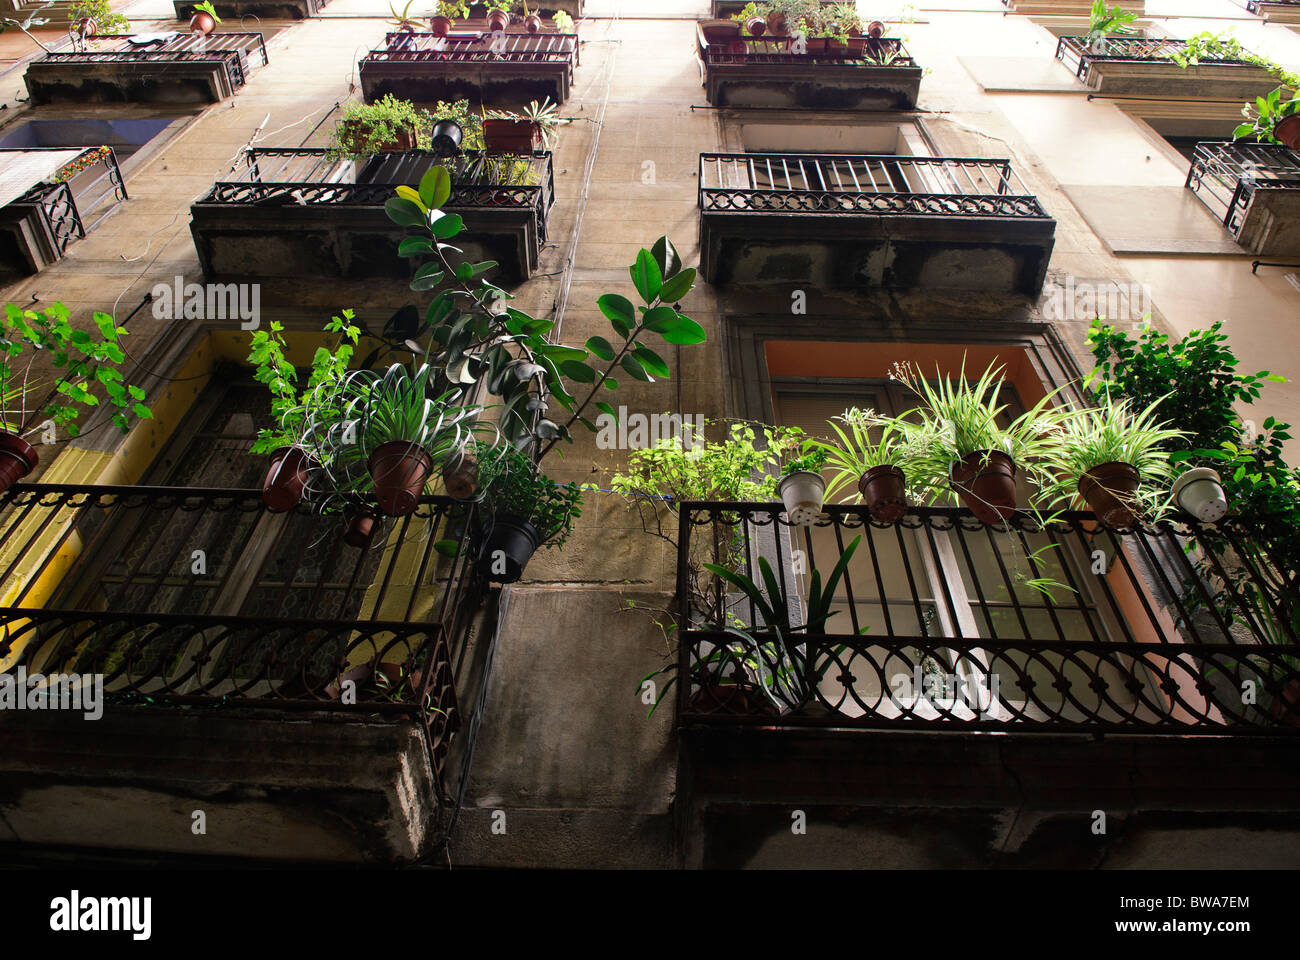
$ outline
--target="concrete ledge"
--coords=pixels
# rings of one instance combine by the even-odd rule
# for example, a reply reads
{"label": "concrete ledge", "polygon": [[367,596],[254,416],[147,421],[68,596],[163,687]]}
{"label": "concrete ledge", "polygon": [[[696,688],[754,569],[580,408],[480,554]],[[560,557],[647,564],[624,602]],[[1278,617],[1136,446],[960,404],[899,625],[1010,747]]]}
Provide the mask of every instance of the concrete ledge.
{"label": "concrete ledge", "polygon": [[362,59],[359,66],[362,91],[367,102],[372,102],[387,94],[417,102],[452,101],[462,99],[499,105],[524,103],[549,97],[557,103],[564,103],[570,96],[574,70],[573,61],[527,63],[508,61],[375,61]]}
{"label": "concrete ledge", "polygon": [[701,216],[701,266],[706,280],[713,285],[739,284],[808,283],[834,289],[869,287],[988,290],[1037,294],[1041,289],[1054,241],[1054,219],[952,216],[780,214],[705,212]]}
{"label": "concrete ledge", "polygon": [[922,74],[920,66],[885,66],[827,62],[805,63],[711,63],[705,62],[706,97],[709,103],[718,106],[877,110],[910,109],[916,105]]}
{"label": "concrete ledge", "polygon": [[42,59],[31,63],[25,75],[25,82],[33,103],[40,104],[59,102],[141,102],[175,104],[215,103],[230,97],[235,92],[224,65],[219,60],[204,60],[157,62],[83,62],[51,61]]}
{"label": "concrete ledge", "polygon": [[[0,841],[31,847],[58,845],[296,861],[386,863],[410,861],[426,854],[438,839],[436,794],[422,734],[414,723],[347,722],[332,718],[248,716],[110,707],[99,721],[88,721],[72,713],[7,712],[0,717]],[[195,810],[205,813],[206,834],[193,833]]]}
{"label": "concrete ledge", "polygon": [[1253,100],[1257,96],[1266,94],[1278,85],[1278,81],[1261,68],[1246,64],[1219,64],[1203,63],[1183,68],[1172,61],[1117,61],[1088,58],[1085,80],[1089,88],[1109,96],[1134,96],[1191,98],[1211,100]]}

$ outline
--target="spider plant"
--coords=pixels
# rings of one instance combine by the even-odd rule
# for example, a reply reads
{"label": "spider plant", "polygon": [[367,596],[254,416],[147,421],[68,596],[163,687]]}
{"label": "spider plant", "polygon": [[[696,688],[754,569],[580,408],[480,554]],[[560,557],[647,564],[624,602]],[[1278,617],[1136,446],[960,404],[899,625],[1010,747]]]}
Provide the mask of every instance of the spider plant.
{"label": "spider plant", "polygon": [[1153,520],[1169,508],[1172,498],[1167,492],[1177,470],[1167,454],[1171,446],[1189,436],[1183,431],[1168,428],[1156,419],[1157,408],[1167,397],[1161,397],[1141,410],[1135,410],[1128,399],[1114,401],[1107,391],[1097,405],[1076,411],[1062,421],[1053,444],[1044,453],[1045,464],[1055,479],[1042,489],[1040,497],[1044,503],[1067,505],[1078,497],[1080,481],[1093,470],[1111,464],[1129,465],[1144,484],[1135,491],[1122,494]]}
{"label": "spider plant", "polygon": [[[827,498],[833,497],[847,487],[856,491],[859,479],[874,467],[895,466],[909,476],[919,456],[925,451],[928,441],[923,429],[901,421],[879,417],[873,409],[850,408],[827,422],[838,440],[809,439],[804,446],[822,449],[826,454],[826,469],[834,471],[827,488]],[[840,502],[848,502],[856,498],[851,494]]]}
{"label": "spider plant", "polygon": [[973,385],[966,380],[964,363],[956,378],[946,376],[932,384],[910,365],[896,366],[894,377],[912,389],[924,403],[894,420],[908,426],[924,439],[914,459],[917,483],[939,500],[949,496],[952,465],[978,453],[1000,452],[1009,456],[1024,473],[1041,484],[1054,479],[1044,470],[1043,457],[1054,449],[1056,429],[1069,416],[1068,411],[1050,406],[1060,388],[1048,394],[1030,409],[1003,426],[999,423],[1007,418],[1008,404],[998,402],[1004,383],[1002,364],[991,364]]}

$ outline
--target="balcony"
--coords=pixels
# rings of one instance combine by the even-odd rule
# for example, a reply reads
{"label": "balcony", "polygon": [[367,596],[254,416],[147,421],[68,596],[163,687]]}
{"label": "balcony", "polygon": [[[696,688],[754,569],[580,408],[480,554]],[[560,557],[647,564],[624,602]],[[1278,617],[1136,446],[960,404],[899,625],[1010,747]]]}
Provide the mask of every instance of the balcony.
{"label": "balcony", "polygon": [[0,282],[34,274],[63,257],[68,246],[113,211],[118,203],[129,198],[112,148],[36,148],[0,150]]}
{"label": "balcony", "polygon": [[1035,294],[1041,289],[1053,244],[1055,223],[1005,160],[880,155],[876,156],[789,154],[701,154],[700,167],[701,254],[703,275],[712,284],[812,283],[821,287],[846,289],[871,287],[999,290]]}
{"label": "balcony", "polygon": [[1247,7],[1248,12],[1261,16],[1267,21],[1295,24],[1300,24],[1300,0],[1248,0]]}
{"label": "balcony", "polygon": [[[1021,522],[997,532],[957,508],[914,508],[897,524],[868,523],[856,507],[831,506],[813,527],[791,527],[778,504],[687,503],[680,506],[678,597],[685,600],[677,676],[691,678],[677,690],[678,723],[885,730],[1131,733],[1179,736],[1296,736],[1300,731],[1300,585],[1292,572],[1278,573],[1258,532],[1227,523],[1209,529],[1185,517],[1121,534],[1100,528],[1091,513],[1066,513],[1042,530]],[[776,576],[764,594],[790,610],[789,624],[804,623],[812,571],[819,570],[822,583],[855,537],[861,538],[836,591],[825,635],[788,631],[782,644],[750,598],[703,572],[705,563],[723,566],[760,582],[757,561],[764,557]],[[717,624],[756,626],[746,643]],[[1031,576],[1059,583],[1047,596],[1026,583]],[[1256,703],[1243,703],[1243,684],[1260,692]]]}
{"label": "balcony", "polygon": [[502,46],[490,35],[439,38],[432,33],[387,33],[382,47],[370,51],[360,63],[360,75],[363,94],[371,102],[387,94],[420,102],[468,100],[495,103],[523,103],[548,97],[560,104],[568,99],[579,59],[577,35],[548,33],[507,33]]}
{"label": "balcony", "polygon": [[[313,17],[325,7],[328,0],[214,0],[213,6],[223,21],[241,22],[245,16],[253,16],[264,19],[304,20]],[[176,19],[188,22],[194,12],[195,0],[173,0]]]}
{"label": "balcony", "polygon": [[[1030,17],[1079,17],[1086,23],[1092,10],[1092,3],[1088,0],[1002,0],[1007,12]],[[1134,0],[1130,3],[1123,4],[1124,9],[1137,14],[1139,18],[1145,16],[1145,0]]]}
{"label": "balcony", "polygon": [[1186,49],[1186,41],[1137,37],[1106,38],[1098,51],[1087,47],[1082,37],[1064,36],[1059,38],[1056,58],[1072,70],[1080,80],[1095,91],[1111,96],[1169,97],[1176,91],[1179,97],[1218,100],[1251,100],[1272,90],[1278,83],[1266,71],[1248,62],[1209,56],[1183,69],[1168,56]]}
{"label": "balcony", "polygon": [[790,53],[790,38],[743,38],[725,42],[709,42],[701,26],[697,26],[698,45],[708,103],[719,106],[881,110],[914,108],[923,72],[897,39],[859,38],[859,49],[846,48],[842,55]]}
{"label": "balcony", "polygon": [[1300,256],[1300,156],[1282,145],[1239,141],[1227,143],[1199,143],[1195,149],[1186,184],[1207,206],[1246,250],[1264,256]]}
{"label": "balcony", "polygon": [[126,35],[87,38],[82,50],[65,49],[45,54],[29,66],[24,79],[33,102],[39,104],[55,102],[112,102],[135,101],[173,104],[218,102],[232,96],[247,80],[252,71],[268,63],[264,39],[260,33],[216,33],[206,37],[186,32],[143,36]]}
{"label": "balcony", "polygon": [[[340,514],[268,513],[257,490],[27,484],[0,496],[0,669],[14,678],[59,675],[102,679],[102,717],[88,723],[80,710],[0,712],[9,823],[27,844],[86,844],[140,848],[143,841],[162,851],[250,855],[250,837],[259,856],[301,859],[410,860],[433,842],[438,811],[449,800],[448,770],[473,678],[479,600],[467,558],[472,509],[444,498],[425,497],[413,516],[383,520],[364,550],[344,544]],[[217,835],[190,841],[186,824],[196,806],[224,825]],[[460,544],[455,558],[444,556],[438,541]]]}
{"label": "balcony", "polygon": [[523,280],[536,270],[554,192],[551,153],[539,153],[529,158],[472,152],[450,160],[423,151],[378,155],[359,162],[331,159],[323,148],[256,148],[246,152],[243,171],[237,179],[219,182],[191,207],[191,228],[202,269],[208,278],[407,277],[411,263],[396,254],[403,231],[388,219],[383,206],[398,185],[414,185],[433,164],[448,166],[453,177],[453,193],[444,210],[462,215],[466,228],[464,250],[471,259],[496,260],[505,279]]}
{"label": "balcony", "polygon": [[[729,18],[741,12],[746,4],[746,0],[711,0],[711,16],[716,19]],[[839,0],[818,0],[823,6],[832,5]]]}

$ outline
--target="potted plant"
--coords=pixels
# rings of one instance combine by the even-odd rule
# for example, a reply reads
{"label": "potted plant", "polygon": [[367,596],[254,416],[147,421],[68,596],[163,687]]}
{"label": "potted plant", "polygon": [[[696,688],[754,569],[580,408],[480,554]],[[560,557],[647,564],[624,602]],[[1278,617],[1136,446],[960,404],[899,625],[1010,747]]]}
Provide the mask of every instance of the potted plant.
{"label": "potted plant", "polygon": [[827,490],[827,496],[834,496],[842,490],[855,488],[873,519],[881,523],[893,523],[901,519],[908,508],[907,473],[925,445],[925,438],[919,435],[919,430],[901,422],[878,417],[871,409],[850,408],[827,423],[839,438],[834,441],[811,441],[827,453],[827,468],[834,472]]}
{"label": "potted plant", "polygon": [[520,579],[528,562],[539,547],[561,548],[571,533],[573,521],[581,514],[582,490],[576,485],[560,485],[541,473],[531,459],[509,443],[486,450],[480,445],[479,480],[485,490],[484,501],[488,509],[483,542],[482,562],[485,578],[491,582],[512,583]]}
{"label": "potted plant", "polygon": [[[1132,528],[1146,515],[1160,512],[1153,484],[1164,489],[1175,471],[1168,457],[1168,445],[1186,437],[1185,433],[1154,422],[1159,401],[1135,413],[1127,399],[1115,401],[1106,393],[1098,406],[1082,409],[1061,421],[1056,443],[1046,450],[1047,467],[1056,475],[1056,482],[1042,490],[1045,501],[1070,501],[1076,494],[1084,499],[1103,525],[1109,528]],[[1140,489],[1143,480],[1148,481],[1146,489]]]}
{"label": "potted plant", "polygon": [[561,34],[571,34],[575,33],[575,25],[572,17],[568,12],[561,10],[556,10],[552,16],[552,21],[556,31]]}
{"label": "potted plant", "polygon": [[818,34],[826,38],[827,52],[832,54],[859,53],[866,48],[866,39],[861,36],[861,20],[853,3],[838,3],[824,9],[820,14]]}
{"label": "potted plant", "polygon": [[762,36],[768,31],[763,8],[767,5],[761,5],[750,0],[741,11],[733,15],[731,19],[743,25],[746,33],[755,38]]}
{"label": "potted plant", "polygon": [[72,7],[68,15],[73,31],[82,39],[99,35],[120,35],[126,33],[129,28],[128,18],[113,10],[109,0],[79,0]]}
{"label": "potted plant", "polygon": [[[67,436],[79,436],[78,418],[82,407],[96,408],[101,404],[90,388],[101,384],[110,405],[117,408],[111,422],[125,435],[132,418],[152,418],[152,413],[144,403],[144,389],[125,382],[119,368],[126,359],[119,340],[128,332],[105,313],[94,313],[95,330],[75,330],[69,322],[69,310],[57,301],[44,310],[25,309],[8,303],[0,322],[0,493],[9,488],[39,464],[39,454],[21,434],[31,413],[38,423],[26,433],[62,429]],[[52,378],[32,377],[32,367],[38,351],[43,355],[44,365],[53,369]],[[28,410],[27,398],[44,394],[49,398],[35,410]]]}
{"label": "potted plant", "polygon": [[551,146],[558,121],[558,108],[548,97],[543,102],[533,101],[520,112],[494,110],[487,113],[483,123],[483,135],[486,148],[489,152],[528,155]]}
{"label": "potted plant", "polygon": [[394,4],[390,3],[390,12],[392,16],[388,23],[395,27],[400,32],[412,33],[417,32],[419,25],[419,20],[410,16],[410,9],[416,0],[408,0],[402,11],[398,14]]}
{"label": "potted plant", "polygon": [[827,460],[827,452],[812,441],[806,441],[800,455],[789,460],[783,470],[782,478],[778,484],[778,493],[784,503],[790,523],[800,526],[806,526],[821,516],[826,486],[821,471]]}
{"label": "potted plant", "polygon": [[1082,39],[1083,45],[1094,53],[1104,54],[1107,46],[1107,38],[1112,35],[1128,35],[1134,33],[1135,29],[1132,25],[1136,19],[1136,14],[1116,5],[1108,9],[1104,0],[1094,0],[1090,15],[1089,26]]}
{"label": "potted plant", "polygon": [[216,26],[222,22],[210,0],[204,0],[194,5],[194,12],[189,24],[191,31],[205,36],[209,35],[214,31]]}
{"label": "potted plant", "polygon": [[909,365],[897,367],[894,375],[922,398],[923,405],[897,418],[925,438],[925,451],[917,457],[918,484],[940,497],[952,490],[980,521],[996,525],[1012,518],[1018,509],[1016,477],[1018,467],[1035,479],[1051,480],[1042,467],[1042,457],[1053,448],[1057,428],[1067,413],[1048,406],[1056,390],[1004,428],[999,423],[1006,418],[1007,405],[997,403],[1002,383],[1002,365],[991,365],[973,386],[966,380],[964,366],[956,378],[946,376],[936,385],[929,382]]}
{"label": "potted plant", "polygon": [[490,33],[502,32],[508,28],[511,18],[511,9],[514,5],[514,0],[484,0],[487,8],[486,19],[487,26]]}
{"label": "potted plant", "polygon": [[1195,467],[1185,471],[1178,476],[1171,491],[1173,499],[1183,511],[1206,523],[1215,523],[1227,514],[1229,505],[1219,472],[1209,467]]}
{"label": "potted plant", "polygon": [[331,449],[341,453],[345,461],[364,461],[374,497],[381,512],[390,516],[406,516],[415,511],[432,466],[465,443],[469,424],[480,408],[453,403],[459,391],[450,391],[431,398],[438,368],[424,362],[412,373],[405,364],[393,363],[383,374],[366,369],[352,372],[346,385],[348,399],[342,420],[331,430]]}
{"label": "potted plant", "polygon": [[449,35],[457,19],[466,19],[469,15],[469,10],[465,0],[439,0],[435,4],[434,12],[430,19],[430,30],[435,36],[444,37]]}
{"label": "potted plant", "polygon": [[1272,90],[1266,97],[1257,97],[1255,103],[1245,105],[1242,112],[1248,122],[1239,125],[1234,132],[1234,139],[1253,137],[1256,141],[1279,143],[1293,150],[1300,150],[1300,100],[1293,95],[1283,100],[1283,94],[1288,91],[1284,85]]}
{"label": "potted plant", "polygon": [[543,24],[541,17],[530,12],[526,0],[522,3],[523,13],[523,21],[526,31],[530,34],[538,34],[542,29]]}
{"label": "potted plant", "polygon": [[332,159],[365,157],[372,154],[405,152],[416,149],[422,141],[426,143],[433,120],[428,111],[418,108],[409,101],[400,100],[389,94],[372,104],[352,103],[335,127],[326,154]]}
{"label": "potted plant", "polygon": [[272,427],[261,429],[249,452],[256,454],[269,453],[271,458],[262,488],[262,499],[271,512],[286,512],[299,505],[310,489],[310,475],[329,461],[323,440],[343,416],[343,384],[360,332],[351,310],[345,310],[324,326],[327,333],[339,335],[332,348],[322,347],[314,352],[309,379],[301,395],[298,388],[298,371],[286,357],[287,345],[282,324],[273,320],[268,329],[260,329],[251,334],[248,360],[254,367],[254,379],[266,386],[271,395]]}

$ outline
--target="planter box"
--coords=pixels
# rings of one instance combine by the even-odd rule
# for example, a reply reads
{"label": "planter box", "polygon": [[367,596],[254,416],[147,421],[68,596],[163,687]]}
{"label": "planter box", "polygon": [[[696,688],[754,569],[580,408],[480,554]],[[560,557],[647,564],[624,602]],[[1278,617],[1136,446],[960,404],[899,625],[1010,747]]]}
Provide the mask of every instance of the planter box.
{"label": "planter box", "polygon": [[1230,61],[1206,61],[1183,68],[1163,54],[1169,50],[1185,47],[1184,42],[1141,39],[1126,43],[1124,38],[1110,42],[1099,54],[1085,47],[1081,37],[1065,36],[1058,41],[1056,57],[1069,68],[1091,89],[1113,96],[1166,97],[1193,99],[1253,101],[1256,96],[1268,94],[1279,83],[1264,70],[1249,63]]}
{"label": "planter box", "polygon": [[[887,66],[852,54],[852,47],[838,57],[788,54],[786,40],[740,40],[749,49],[743,54],[732,53],[729,45],[709,43],[702,30],[697,33],[707,101],[716,106],[875,110],[910,109],[916,105],[923,72],[898,41],[886,39],[876,43],[896,45],[897,58]],[[863,38],[860,47],[866,51],[869,43]]]}
{"label": "planter box", "polygon": [[542,149],[543,143],[540,127],[528,120],[488,119],[483,122],[483,131],[486,148],[489,152],[529,155]]}

